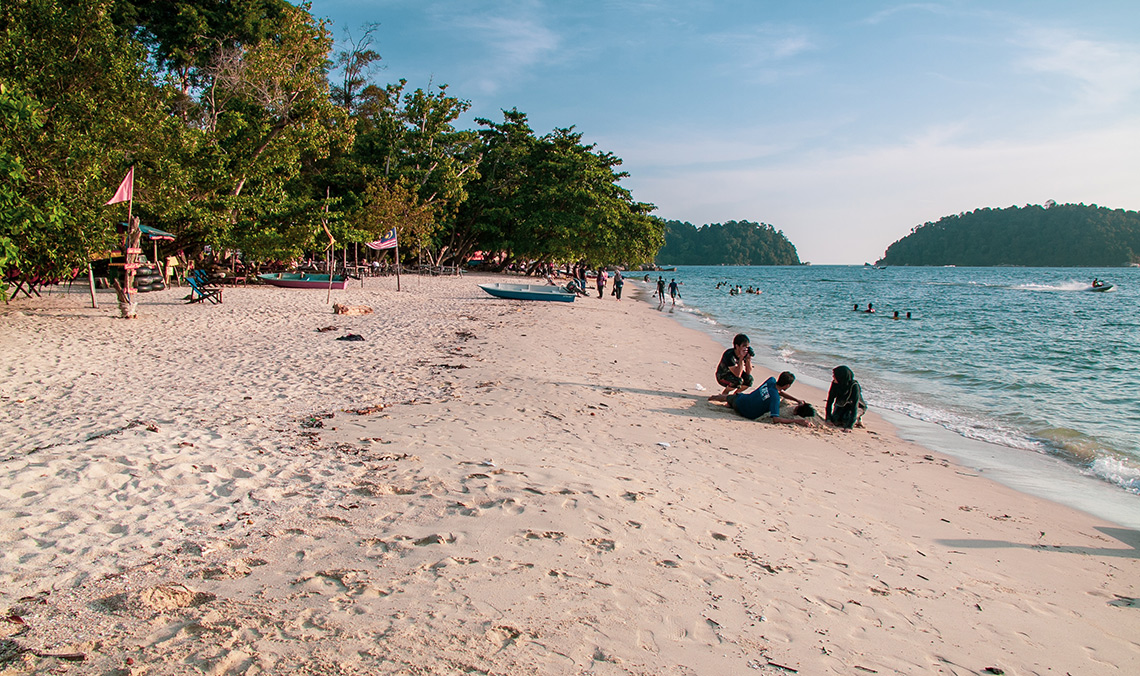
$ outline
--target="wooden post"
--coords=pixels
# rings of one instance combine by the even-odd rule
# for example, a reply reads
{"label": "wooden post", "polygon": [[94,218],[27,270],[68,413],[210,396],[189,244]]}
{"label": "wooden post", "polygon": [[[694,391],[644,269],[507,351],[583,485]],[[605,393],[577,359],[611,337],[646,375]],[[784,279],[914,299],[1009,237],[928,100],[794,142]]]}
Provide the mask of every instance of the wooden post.
{"label": "wooden post", "polygon": [[95,290],[95,285],[92,266],[89,260],[88,268],[89,284],[90,293],[92,301],[92,308],[97,309],[97,304]]}
{"label": "wooden post", "polygon": [[139,260],[141,252],[141,232],[137,217],[130,216],[128,222],[128,229],[124,239],[124,251],[125,255],[124,272],[121,280],[115,279],[115,287],[120,309],[120,317],[129,318],[137,318],[137,300],[132,292],[135,278],[135,272],[139,266]]}

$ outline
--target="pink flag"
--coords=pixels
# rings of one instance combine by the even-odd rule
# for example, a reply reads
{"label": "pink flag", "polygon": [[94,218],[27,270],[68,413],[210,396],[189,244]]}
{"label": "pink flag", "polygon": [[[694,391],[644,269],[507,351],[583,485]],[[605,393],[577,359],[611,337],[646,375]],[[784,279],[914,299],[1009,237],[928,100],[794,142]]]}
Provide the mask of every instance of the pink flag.
{"label": "pink flag", "polygon": [[132,166],[123,180],[112,198],[104,205],[110,205],[122,202],[127,202],[133,200],[133,173],[134,167]]}

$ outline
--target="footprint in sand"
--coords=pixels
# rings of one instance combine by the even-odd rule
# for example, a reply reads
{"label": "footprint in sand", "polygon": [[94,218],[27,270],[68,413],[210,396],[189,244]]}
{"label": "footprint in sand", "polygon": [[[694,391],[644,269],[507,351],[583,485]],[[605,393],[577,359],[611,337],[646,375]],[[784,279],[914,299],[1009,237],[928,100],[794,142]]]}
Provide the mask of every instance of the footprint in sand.
{"label": "footprint in sand", "polygon": [[565,533],[554,531],[548,531],[540,533],[528,530],[524,535],[524,538],[528,540],[541,539],[561,540],[565,537]]}
{"label": "footprint in sand", "polygon": [[417,546],[425,546],[443,544],[451,544],[457,541],[457,537],[451,534],[446,535],[438,534],[433,534],[416,540],[412,543]]}
{"label": "footprint in sand", "polygon": [[497,625],[488,630],[484,635],[487,639],[498,646],[499,650],[503,650],[512,645],[522,634],[521,630],[505,625]]}
{"label": "footprint in sand", "polygon": [[613,552],[616,548],[616,544],[613,540],[602,538],[592,538],[586,541],[586,542],[599,552]]}

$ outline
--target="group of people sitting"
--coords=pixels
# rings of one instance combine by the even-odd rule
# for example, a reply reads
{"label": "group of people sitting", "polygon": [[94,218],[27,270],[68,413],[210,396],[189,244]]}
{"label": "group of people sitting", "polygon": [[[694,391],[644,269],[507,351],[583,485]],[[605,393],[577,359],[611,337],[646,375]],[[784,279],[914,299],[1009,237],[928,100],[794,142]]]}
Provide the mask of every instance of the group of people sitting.
{"label": "group of people sitting", "polygon": [[[754,383],[751,360],[755,353],[746,334],[738,334],[734,339],[732,348],[725,351],[717,367],[716,381],[725,388],[720,394],[709,397],[709,401],[723,402],[744,417],[754,420],[764,417],[770,422],[811,426],[817,417],[815,409],[811,404],[791,395],[787,391],[796,379],[793,373],[784,370],[778,377],[770,377],[751,392],[746,392]],[[860,420],[867,407],[861,393],[861,388],[849,366],[834,367],[823,419],[829,424],[847,430],[861,425]]]}

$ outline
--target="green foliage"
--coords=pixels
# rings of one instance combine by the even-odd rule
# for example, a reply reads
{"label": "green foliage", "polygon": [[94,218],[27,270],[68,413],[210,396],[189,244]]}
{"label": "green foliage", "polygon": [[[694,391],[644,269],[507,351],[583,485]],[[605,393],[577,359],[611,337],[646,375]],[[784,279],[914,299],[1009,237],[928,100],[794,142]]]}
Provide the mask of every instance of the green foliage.
{"label": "green foliage", "polygon": [[698,228],[690,223],[672,220],[665,222],[665,245],[656,256],[657,262],[673,265],[799,265],[800,261],[795,247],[785,236],[770,225],[745,221],[732,221],[722,224],[710,224]]}
{"label": "green foliage", "polygon": [[323,191],[314,185],[317,164],[351,142],[351,126],[344,112],[329,102],[325,68],[332,37],[303,9],[271,0],[247,0],[243,2],[186,3],[133,3],[140,11],[122,16],[149,23],[126,26],[132,34],[145,36],[166,76],[189,90],[168,92],[172,103],[163,138],[153,158],[150,179],[163,190],[145,194],[140,211],[146,220],[179,235],[179,246],[192,254],[205,245],[242,250],[248,259],[290,259],[318,245],[322,238]]}
{"label": "green foliage", "polygon": [[645,262],[663,243],[663,227],[648,215],[654,206],[634,201],[629,191],[618,184],[627,174],[616,170],[622,160],[609,153],[595,151],[595,146],[582,143],[582,135],[570,129],[560,129],[536,138],[523,112],[505,110],[502,124],[483,119],[476,120],[483,128],[480,132],[484,150],[478,178],[469,186],[470,197],[461,207],[456,219],[456,233],[477,242],[482,249],[507,253],[503,266],[519,260],[537,263],[562,263],[585,259],[596,265]]}
{"label": "green foliage", "polygon": [[147,145],[147,137],[162,124],[161,102],[147,73],[144,52],[120,35],[106,17],[109,2],[72,3],[55,0],[13,0],[0,6],[0,77],[37,109],[34,119],[8,120],[3,139],[3,153],[18,160],[24,172],[6,172],[9,189],[16,185],[19,205],[0,227],[16,250],[6,263],[11,276],[36,282],[65,278],[86,264],[91,253],[108,246],[114,239],[113,209],[102,207],[131,164],[128,154]]}
{"label": "green foliage", "polygon": [[245,45],[257,44],[275,36],[275,23],[294,9],[284,0],[119,0],[110,4],[114,21],[147,46],[159,68],[174,74],[181,91],[186,92],[195,87],[209,86],[210,80],[202,77],[218,54]]}
{"label": "green foliage", "polygon": [[982,209],[947,217],[915,227],[910,234],[890,245],[879,264],[890,265],[937,265],[988,266],[1006,265],[1048,267],[1083,266],[1118,266],[1140,261],[1140,212],[1081,205],[1052,205],[1045,207],[1033,205],[1000,209]]}
{"label": "green foliage", "polygon": [[537,137],[517,110],[506,113],[502,125],[480,120],[480,131],[456,129],[456,122],[471,106],[442,87],[408,90],[406,80],[384,86],[369,83],[369,73],[381,56],[371,48],[372,29],[331,60],[332,40],[324,24],[313,20],[308,5],[276,0],[11,0],[0,6],[0,218],[0,272],[11,279],[46,280],[64,277],[119,241],[113,224],[125,220],[127,205],[103,206],[129,167],[136,167],[133,212],[144,222],[177,235],[172,248],[193,256],[206,247],[241,250],[247,261],[286,260],[326,246],[325,225],[340,245],[369,241],[396,225],[405,249],[439,263],[464,261],[475,248],[506,252],[509,261],[558,262],[585,259],[596,265],[649,261],[664,242],[664,223],[649,216],[654,206],[635,201],[621,183],[620,159],[589,145],[570,127]]}
{"label": "green foliage", "polygon": [[422,202],[412,186],[405,179],[393,182],[377,177],[367,186],[361,207],[354,213],[354,223],[366,241],[376,241],[392,229],[396,229],[398,243],[403,249],[415,251],[430,246],[436,229],[435,212],[431,205]]}

